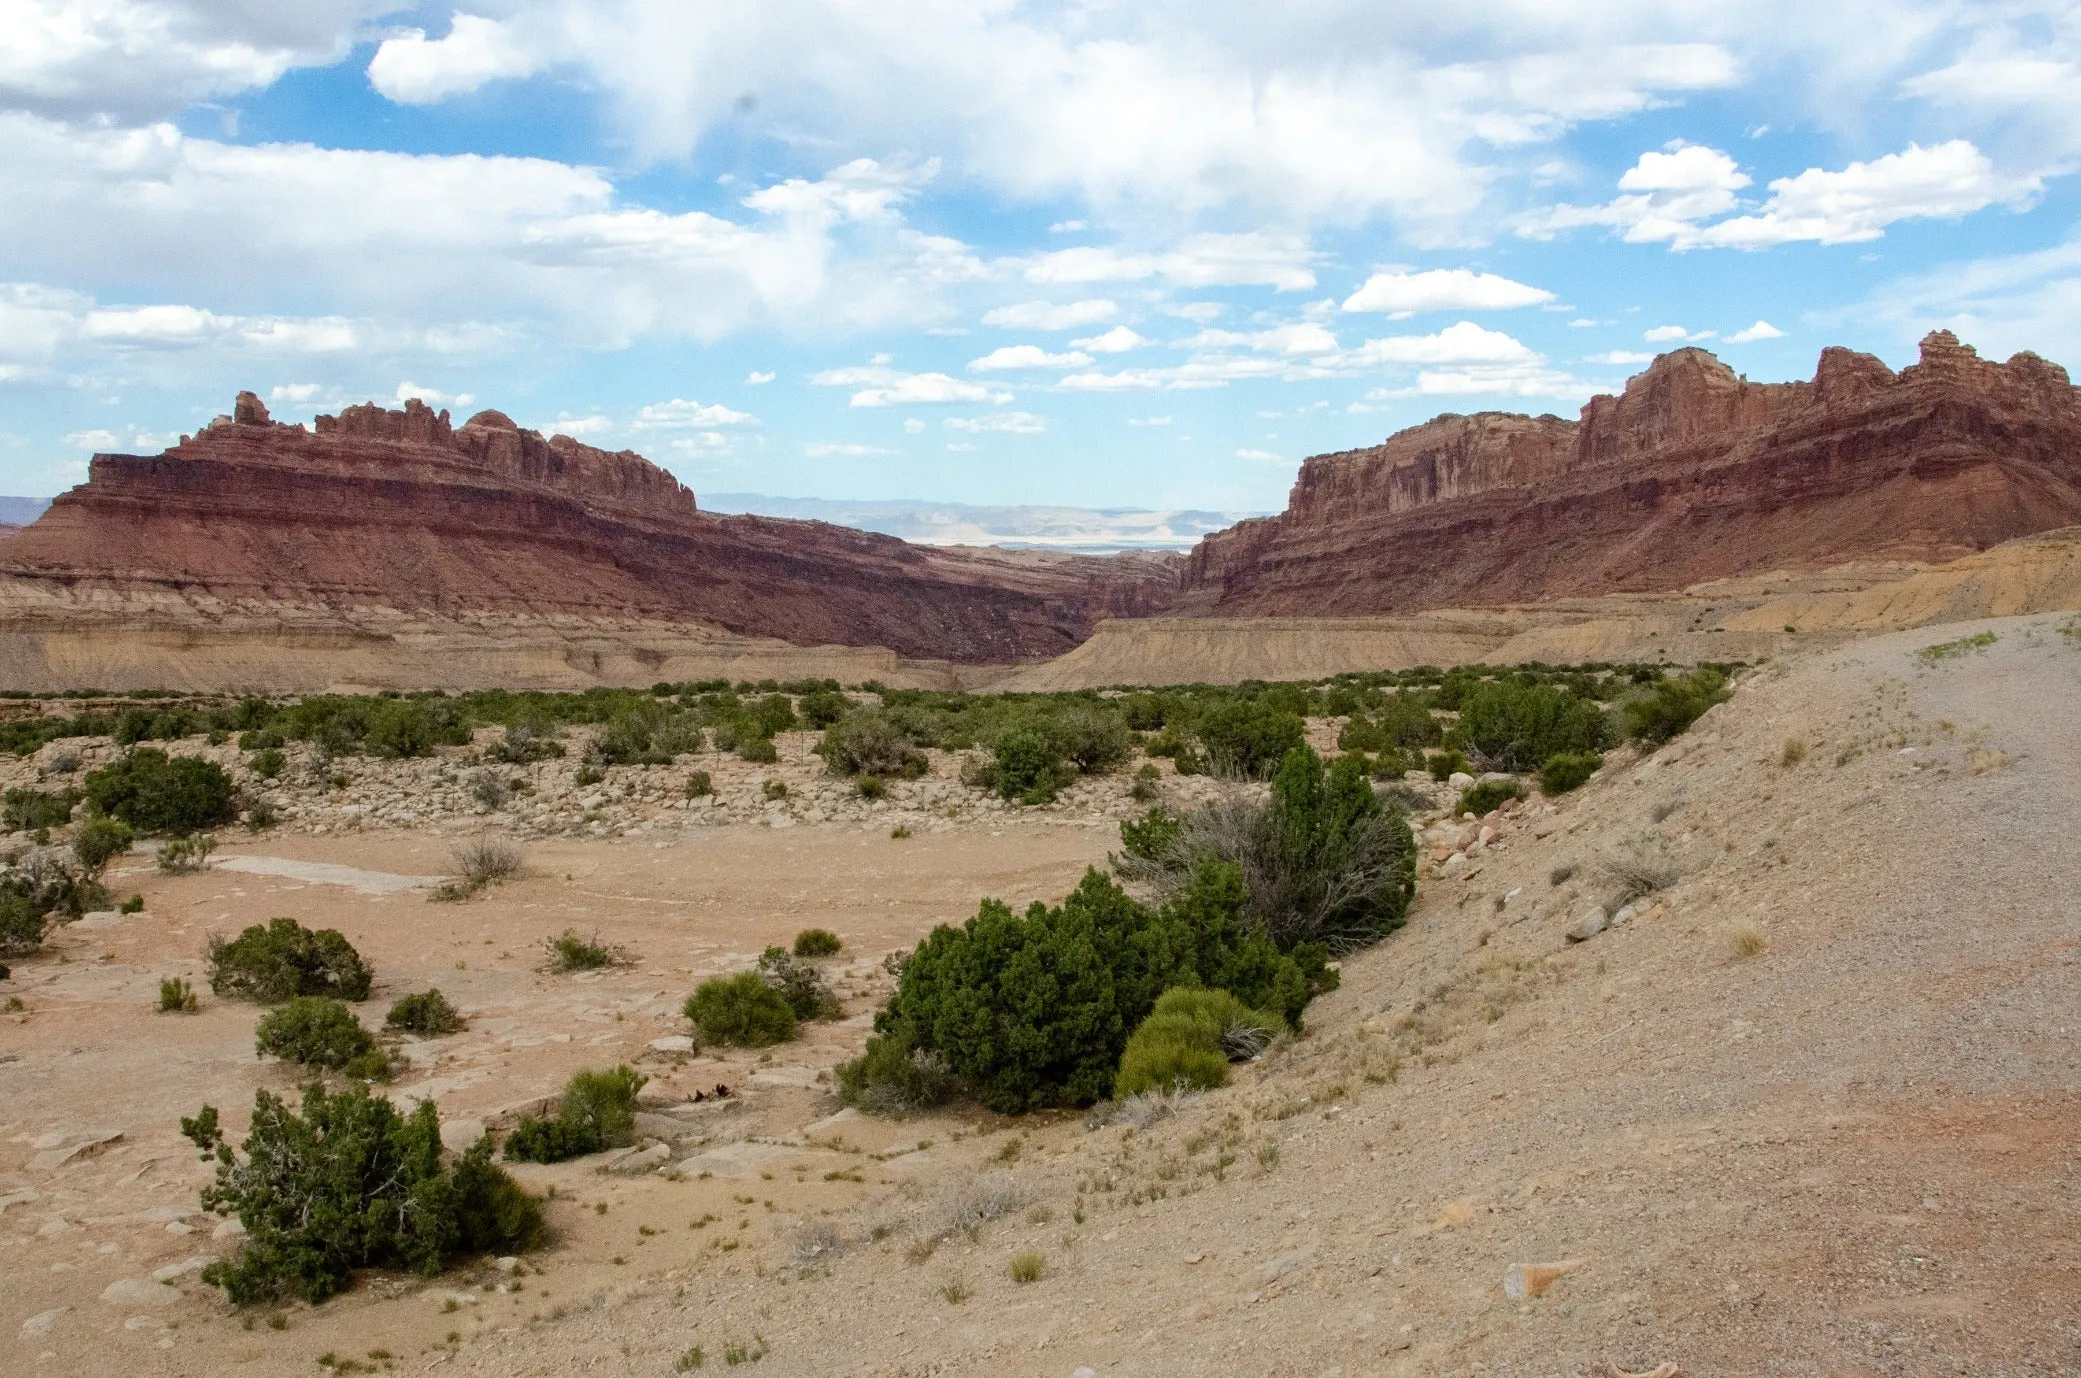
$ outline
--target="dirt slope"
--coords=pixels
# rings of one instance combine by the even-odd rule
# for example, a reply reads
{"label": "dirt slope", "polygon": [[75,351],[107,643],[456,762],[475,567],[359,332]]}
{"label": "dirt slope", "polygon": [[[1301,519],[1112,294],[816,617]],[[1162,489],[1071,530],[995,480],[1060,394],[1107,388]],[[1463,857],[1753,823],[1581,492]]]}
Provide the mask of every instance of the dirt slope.
{"label": "dirt slope", "polygon": [[[676,1177],[604,1173],[604,1159],[533,1170],[561,1241],[514,1278],[489,1267],[427,1285],[378,1278],[284,1328],[242,1330],[190,1275],[174,1271],[167,1291],[99,1297],[110,1284],[227,1248],[204,1233],[169,1237],[150,1210],[189,1203],[202,1174],[164,1122],[200,1095],[234,1106],[282,1074],[248,1057],[251,1011],[211,1005],[191,1024],[137,1008],[207,929],[285,909],[339,923],[369,947],[389,983],[451,983],[482,1022],[400,1082],[481,1118],[552,1085],[576,1062],[643,1056],[697,973],[811,921],[848,936],[843,984],[856,1022],[885,979],[872,959],[932,924],[971,912],[976,887],[1059,894],[1105,832],[997,818],[892,842],[883,828],[662,828],[613,842],[549,845],[520,888],[465,908],[220,873],[169,881],[140,874],[152,921],[67,934],[68,965],[38,964],[25,1026],[1,1024],[0,1263],[19,1283],[0,1310],[0,1343],[34,1372],[310,1374],[326,1353],[408,1373],[667,1373],[699,1345],[707,1367],[759,1352],[759,1374],[1596,1374],[1679,1363],[1687,1375],[2068,1374],[2081,1367],[2081,646],[2049,616],[1987,622],[1993,644],[1926,661],[1918,651],[1981,623],[1901,634],[1815,652],[1763,668],[1684,739],[1645,761],[1616,756],[1575,796],[1504,819],[1488,841],[1439,825],[1408,929],[1344,966],[1344,987],[1310,1010],[1310,1033],[1169,1120],[1087,1131],[1078,1116],[1010,1122],[964,1111],[906,1123],[833,1115],[817,1072],[858,1045],[860,1023],[823,1028],[770,1061],[744,1055],[651,1063],[672,1094],[721,1078],[750,1089],[730,1118],[710,1120]],[[527,972],[528,945],[567,922],[639,948],[643,966],[600,978],[557,981]],[[1638,852],[1682,877],[1617,927],[1570,945],[1563,937],[1608,890],[1602,860]],[[296,856],[410,874],[439,869],[439,841],[415,833],[296,840]],[[977,1171],[1009,1172],[1018,1209],[925,1247],[948,1194]],[[53,1167],[39,1144],[59,1132],[123,1128],[127,1137]],[[1575,1265],[1539,1297],[1504,1291],[1512,1264]],[[1013,1283],[1006,1264],[1024,1248],[1045,1255],[1044,1276]],[[1753,923],[1761,953],[1737,956],[1732,927]],[[795,1247],[829,1224],[836,1250]],[[143,1053],[160,1036],[179,1050],[155,1063]]]}

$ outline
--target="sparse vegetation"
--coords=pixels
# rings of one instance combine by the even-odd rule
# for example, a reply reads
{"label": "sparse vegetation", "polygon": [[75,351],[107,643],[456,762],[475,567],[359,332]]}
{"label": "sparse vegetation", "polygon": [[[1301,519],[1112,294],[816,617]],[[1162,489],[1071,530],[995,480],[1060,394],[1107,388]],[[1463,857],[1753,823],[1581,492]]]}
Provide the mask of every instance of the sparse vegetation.
{"label": "sparse vegetation", "polygon": [[795,1039],[797,1016],[788,999],[756,970],[704,980],[686,1000],[682,1013],[696,1026],[705,1042],[728,1046],[765,1047]]}
{"label": "sparse vegetation", "polygon": [[1500,780],[1483,780],[1464,790],[1454,808],[1455,815],[1470,815],[1483,817],[1511,801],[1523,799],[1527,793],[1522,783],[1513,778]]}
{"label": "sparse vegetation", "polygon": [[696,770],[689,773],[685,786],[685,796],[689,799],[705,796],[711,796],[715,793],[710,772],[703,770]]}
{"label": "sparse vegetation", "polygon": [[558,974],[630,965],[633,960],[625,950],[616,945],[603,942],[598,935],[582,936],[572,929],[566,929],[561,933],[544,941],[547,971]]}
{"label": "sparse vegetation", "polygon": [[1786,737],[1780,750],[1778,763],[1781,768],[1790,769],[1801,763],[1807,755],[1808,747],[1805,737],[1795,734]]}
{"label": "sparse vegetation", "polygon": [[503,1154],[508,1160],[551,1163],[632,1143],[637,1096],[647,1079],[623,1065],[603,1072],[580,1071],[568,1082],[556,1117],[547,1120],[524,1116],[507,1137]]}
{"label": "sparse vegetation", "polygon": [[862,1057],[840,1064],[836,1070],[842,1100],[848,1105],[871,1113],[902,1114],[928,1109],[943,1102],[956,1091],[956,1081],[941,1058],[933,1050],[917,1047],[907,1031],[899,1030],[869,1037]]}
{"label": "sparse vegetation", "polygon": [[836,1019],[842,1012],[838,999],[823,980],[819,971],[809,960],[794,957],[785,947],[773,946],[764,950],[758,962],[758,973],[787,1003],[798,1021],[814,1021]]}
{"label": "sparse vegetation", "polygon": [[70,821],[71,813],[84,796],[79,790],[41,791],[22,787],[8,788],[0,799],[0,825],[8,831],[32,831],[63,827]]}
{"label": "sparse vegetation", "polygon": [[203,1209],[239,1218],[246,1231],[237,1256],[211,1264],[201,1275],[240,1306],[292,1296],[317,1304],[346,1287],[358,1267],[403,1268],[429,1277],[472,1253],[520,1253],[539,1245],[544,1233],[541,1205],[491,1162],[489,1138],[481,1141],[451,1166],[444,1162],[436,1106],[429,1099],[406,1116],[359,1084],[333,1095],[315,1083],[304,1091],[301,1116],[265,1090],[257,1092],[243,1159],[220,1136],[216,1109],[205,1105],[195,1118],[181,1120],[181,1132],[218,1163],[215,1180],[201,1192]]}
{"label": "sparse vegetation", "polygon": [[1305,744],[1305,723],[1298,712],[1256,700],[1240,700],[1219,704],[1199,719],[1197,732],[1213,769],[1245,778],[1262,778],[1270,774],[1291,752]]}
{"label": "sparse vegetation", "polygon": [[1458,720],[1448,740],[1494,769],[1514,772],[1536,769],[1551,756],[1567,753],[1593,753],[1605,746],[1605,716],[1596,702],[1563,687],[1511,677],[1478,686],[1461,697]]}
{"label": "sparse vegetation", "polygon": [[74,854],[89,873],[97,874],[116,856],[128,850],[134,839],[134,833],[130,826],[118,820],[98,816],[88,818],[76,831],[73,843]]}
{"label": "sparse vegetation", "polygon": [[374,1039],[344,1003],[325,996],[296,996],[265,1014],[256,1028],[256,1052],[262,1056],[272,1056],[310,1068],[340,1071],[361,1079],[388,1079],[388,1059],[377,1047]]}
{"label": "sparse vegetation", "polygon": [[1636,846],[1607,857],[1600,863],[1600,870],[1613,889],[1609,905],[1613,909],[1669,887],[1681,879],[1682,869],[1674,860],[1643,845]]}
{"label": "sparse vegetation", "polygon": [[1141,1092],[1182,1086],[1205,1091],[1228,1084],[1230,1061],[1257,1056],[1286,1025],[1280,1016],[1251,1010],[1227,991],[1178,988],[1165,992],[1126,1043],[1112,1091],[1117,1099]]}
{"label": "sparse vegetation", "polygon": [[1729,926],[1727,937],[1730,950],[1738,960],[1758,956],[1768,948],[1767,939],[1760,926],[1749,920],[1738,920]]}
{"label": "sparse vegetation", "polygon": [[214,851],[216,843],[214,835],[206,832],[185,835],[171,839],[160,846],[156,855],[156,863],[159,870],[167,874],[189,874],[199,872],[207,867],[209,858]]}
{"label": "sparse vegetation", "polygon": [[489,836],[480,836],[455,846],[451,851],[451,863],[456,875],[436,887],[431,896],[438,901],[460,901],[478,893],[490,886],[514,879],[521,873],[524,864],[521,850],[509,841]]}
{"label": "sparse vegetation", "polygon": [[1570,792],[1586,783],[1604,764],[1603,755],[1593,752],[1563,752],[1549,757],[1540,767],[1539,782],[1542,793],[1549,796],[1556,796]]}
{"label": "sparse vegetation", "polygon": [[403,997],[393,1004],[385,1018],[385,1027],[426,1037],[442,1036],[460,1031],[466,1025],[463,1017],[437,987],[424,992]]}
{"label": "sparse vegetation", "polygon": [[196,1013],[199,1008],[199,1002],[193,988],[185,978],[162,978],[159,984],[158,1011],[164,1013]]}
{"label": "sparse vegetation", "polygon": [[1949,660],[1961,658],[1975,651],[1982,650],[1997,643],[1999,635],[1989,629],[1975,634],[1925,647],[1917,655],[1926,664],[1934,664]]}
{"label": "sparse vegetation", "polygon": [[286,768],[287,758],[283,751],[274,746],[254,753],[248,761],[248,768],[255,777],[262,780],[273,780],[279,777]]}
{"label": "sparse vegetation", "polygon": [[833,956],[842,950],[842,942],[838,935],[826,929],[810,928],[798,932],[793,941],[792,950],[794,957],[811,959]]}
{"label": "sparse vegetation", "polygon": [[210,986],[216,995],[276,1004],[300,995],[325,996],[351,1001],[367,999],[373,972],[337,929],[306,930],[292,918],[277,917],[264,926],[251,925],[230,941],[212,937],[208,950]]}
{"label": "sparse vegetation", "polygon": [[1008,1264],[1009,1275],[1014,1282],[1022,1285],[1037,1282],[1043,1277],[1045,1269],[1045,1259],[1043,1254],[1036,1250],[1022,1250],[1012,1256]]}
{"label": "sparse vegetation", "polygon": [[915,778],[924,773],[927,763],[903,729],[884,711],[873,708],[860,708],[849,713],[826,729],[816,749],[832,774],[848,776],[871,775],[882,777]]}
{"label": "sparse vegetation", "polygon": [[1624,703],[1623,713],[1629,737],[1651,744],[1660,744],[1686,731],[1696,719],[1727,696],[1726,677],[1721,669],[1707,665],[1678,678],[1659,678]]}

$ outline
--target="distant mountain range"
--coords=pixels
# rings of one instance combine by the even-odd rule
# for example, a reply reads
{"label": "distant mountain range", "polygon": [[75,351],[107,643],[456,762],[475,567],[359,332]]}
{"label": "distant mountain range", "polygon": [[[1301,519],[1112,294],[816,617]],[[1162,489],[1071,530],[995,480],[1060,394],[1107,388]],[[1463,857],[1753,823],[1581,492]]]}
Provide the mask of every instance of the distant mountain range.
{"label": "distant mountain range", "polygon": [[700,507],[710,512],[759,515],[817,521],[893,536],[915,544],[989,546],[1089,554],[1190,549],[1205,536],[1255,514],[1192,509],[1086,508],[1066,506],[1018,505],[990,506],[900,499],[864,501],[779,497],[754,493],[703,493],[699,496]]}
{"label": "distant mountain range", "polygon": [[47,498],[8,496],[0,496],[0,525],[24,526],[36,520],[51,504],[51,499]]}

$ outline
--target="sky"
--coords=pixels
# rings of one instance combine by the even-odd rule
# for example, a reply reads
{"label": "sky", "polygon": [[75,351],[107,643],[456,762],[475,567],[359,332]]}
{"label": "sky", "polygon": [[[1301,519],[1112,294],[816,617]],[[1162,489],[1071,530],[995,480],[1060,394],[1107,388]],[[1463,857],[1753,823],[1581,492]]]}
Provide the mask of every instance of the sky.
{"label": "sky", "polygon": [[1145,0],[475,0],[466,10],[349,0],[0,0],[0,493],[49,494],[83,481],[93,451],[155,452],[255,390],[282,420],[408,396],[648,455],[695,488],[824,498],[1276,511],[1304,455],[1366,445],[1443,411],[1575,412],[1666,349],[1696,343],[1755,380],[1804,378],[1830,343],[1910,364],[1922,333],[1943,326],[1997,359],[2024,348],[2081,366],[2081,4],[1964,0],[1463,0],[1453,5]]}

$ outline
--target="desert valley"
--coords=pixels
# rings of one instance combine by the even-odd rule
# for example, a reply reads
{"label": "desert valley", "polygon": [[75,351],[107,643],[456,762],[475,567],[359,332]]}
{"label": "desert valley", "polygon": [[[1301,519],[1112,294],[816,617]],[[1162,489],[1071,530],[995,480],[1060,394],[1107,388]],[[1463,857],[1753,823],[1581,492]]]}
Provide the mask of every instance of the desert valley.
{"label": "desert valley", "polygon": [[1303,465],[1285,512],[1210,535],[1188,554],[1075,555],[919,545],[819,523],[716,514],[644,457],[411,402],[281,425],[255,395],[159,455],[98,454],[88,478],[0,546],[0,780],[6,811],[0,1035],[0,1340],[19,1374],[680,1373],[718,1366],[797,1375],[2062,1374],[2081,1369],[2081,911],[2081,394],[2035,354],[1995,363],[1939,333],[1908,369],[1831,348],[1810,383],[1751,384],[1700,348],[1668,352],[1579,416],[1451,415]]}

